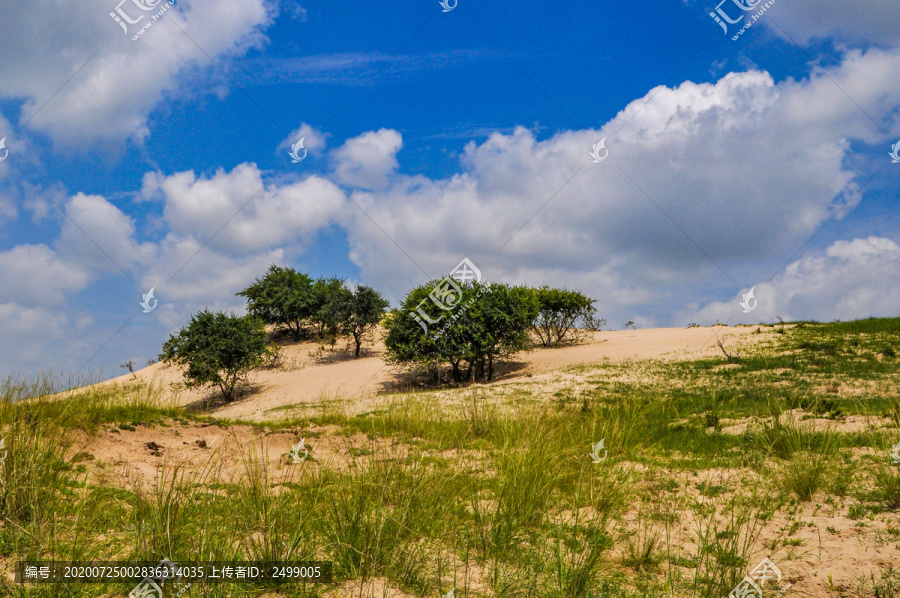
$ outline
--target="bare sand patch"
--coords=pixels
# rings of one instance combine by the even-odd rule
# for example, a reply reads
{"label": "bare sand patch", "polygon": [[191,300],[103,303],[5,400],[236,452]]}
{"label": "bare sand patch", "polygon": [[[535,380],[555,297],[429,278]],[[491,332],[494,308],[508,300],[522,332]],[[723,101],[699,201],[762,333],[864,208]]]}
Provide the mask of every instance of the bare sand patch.
{"label": "bare sand patch", "polygon": [[[256,370],[251,377],[253,391],[228,405],[215,407],[213,412],[217,417],[264,421],[302,413],[305,408],[342,403],[344,408],[359,413],[373,409],[376,404],[373,398],[379,394],[412,388],[410,377],[386,362],[384,345],[379,341],[369,346],[366,355],[356,359],[344,350],[327,351],[318,359],[319,343],[305,342],[283,346],[283,359],[288,367]],[[495,384],[544,381],[557,376],[567,377],[559,371],[574,366],[633,360],[662,359],[667,360],[707,358],[721,353],[715,341],[721,337],[727,346],[760,341],[769,334],[749,336],[755,329],[747,327],[734,328],[712,327],[650,329],[594,332],[583,343],[555,348],[538,348],[521,354],[512,362],[499,366]],[[102,384],[122,384],[134,379],[176,387],[183,379],[177,368],[158,363],[109,381]],[[215,393],[181,389],[170,394],[179,404],[197,406]],[[278,409],[292,406],[298,410],[279,413]]]}

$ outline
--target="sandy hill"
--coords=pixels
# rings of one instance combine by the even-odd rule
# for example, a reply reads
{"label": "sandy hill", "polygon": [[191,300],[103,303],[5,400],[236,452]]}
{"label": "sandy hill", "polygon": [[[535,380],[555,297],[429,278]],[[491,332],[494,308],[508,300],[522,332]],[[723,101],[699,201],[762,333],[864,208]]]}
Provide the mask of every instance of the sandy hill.
{"label": "sandy hill", "polygon": [[[358,359],[338,346],[332,351],[322,351],[318,343],[305,342],[284,345],[282,363],[278,368],[259,370],[252,375],[253,392],[226,406],[213,409],[214,416],[259,421],[277,417],[278,410],[293,405],[338,401],[351,403],[347,406],[351,411],[365,410],[376,395],[410,389],[412,380],[399,369],[385,362],[383,343],[377,342],[365,348],[365,354]],[[523,381],[536,382],[557,374],[569,367],[597,362],[654,359],[692,359],[722,354],[716,341],[721,338],[726,345],[754,342],[769,335],[746,336],[757,329],[749,327],[718,327],[670,328],[596,332],[579,344],[553,348],[540,348],[520,353],[515,361],[499,366],[493,384],[509,384]],[[136,372],[137,379],[177,385],[183,378],[177,368],[158,363]],[[180,391],[176,399],[183,405],[200,404],[203,398],[211,396],[208,392]],[[104,384],[125,383],[132,378],[131,373],[111,380]]]}
{"label": "sandy hill", "polygon": [[[106,382],[72,408],[89,410],[91,401],[108,401],[97,410],[99,425],[80,427],[74,416],[64,454],[80,478],[109,501],[109,489],[126,490],[147,509],[179,515],[158,497],[175,496],[180,507],[194,509],[176,522],[197,536],[217,528],[224,537],[255,538],[259,530],[238,526],[252,497],[285,496],[285,513],[303,513],[331,556],[342,549],[358,508],[369,514],[388,513],[378,497],[409,497],[417,509],[396,509],[450,530],[433,535],[448,540],[436,561],[422,560],[449,587],[463,587],[474,596],[496,596],[487,573],[462,543],[473,523],[466,510],[442,510],[447,497],[474,506],[472,487],[482,496],[509,496],[527,506],[541,493],[518,479],[589,479],[611,515],[611,544],[601,564],[635,587],[651,578],[661,585],[675,567],[683,584],[675,595],[726,595],[731,585],[711,594],[682,593],[713,546],[738,535],[728,525],[751,526],[758,537],[745,547],[748,569],[769,553],[783,570],[792,596],[891,596],[900,544],[900,494],[888,452],[900,440],[895,343],[900,342],[892,328],[882,323],[854,333],[822,326],[675,328],[596,332],[573,346],[524,352],[498,369],[495,381],[457,388],[424,386],[384,360],[384,345],[372,342],[358,360],[341,346],[330,352],[313,343],[284,344],[279,366],[253,372],[250,391],[228,405],[203,406],[215,393],[183,390],[181,371],[160,363]],[[325,598],[411,598],[416,594],[381,576],[343,579],[322,593]],[[528,533],[556,534],[573,512],[561,501],[542,522]],[[734,502],[749,519],[708,518],[707,504],[723,509]],[[632,542],[643,537],[649,569],[635,566]],[[576,486],[554,482],[557,499],[575,500]],[[534,540],[535,555],[557,542],[559,536],[543,535]],[[97,542],[118,533],[118,523],[93,530]],[[125,525],[135,525],[124,499],[118,498],[118,512]],[[725,360],[718,341],[730,352],[741,351],[741,363]],[[599,439],[606,442],[601,461],[589,453]],[[481,516],[502,523],[501,510],[488,509]],[[349,514],[344,528],[334,526],[342,511]],[[189,409],[169,411],[162,406],[171,401]],[[0,574],[11,580],[11,568],[0,563]],[[704,364],[681,363],[710,357],[718,359]],[[126,526],[121,545],[134,541]],[[530,560],[510,564],[526,572]],[[457,560],[448,574],[446,554]],[[837,334],[847,336],[840,351]],[[214,496],[216,509],[204,507]]]}

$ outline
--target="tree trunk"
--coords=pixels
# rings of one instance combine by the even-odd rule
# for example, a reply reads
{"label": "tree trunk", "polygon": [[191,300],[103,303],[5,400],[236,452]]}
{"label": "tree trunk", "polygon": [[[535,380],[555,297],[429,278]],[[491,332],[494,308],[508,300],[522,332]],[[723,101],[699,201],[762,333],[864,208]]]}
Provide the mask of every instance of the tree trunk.
{"label": "tree trunk", "polygon": [[226,404],[231,403],[234,388],[234,384],[229,384],[228,378],[224,379],[222,383],[219,383],[220,390],[223,398]]}
{"label": "tree trunk", "polygon": [[473,375],[473,383],[475,378],[483,378],[485,370],[485,361],[482,356],[475,364],[475,371]]}

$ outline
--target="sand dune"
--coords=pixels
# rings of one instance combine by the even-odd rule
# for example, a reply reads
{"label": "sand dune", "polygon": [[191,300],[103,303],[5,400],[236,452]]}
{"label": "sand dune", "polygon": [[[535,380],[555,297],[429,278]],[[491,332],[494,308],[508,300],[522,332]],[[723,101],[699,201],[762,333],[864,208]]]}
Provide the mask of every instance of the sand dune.
{"label": "sand dune", "polygon": [[[376,342],[368,347],[365,355],[357,359],[339,346],[333,351],[320,351],[318,343],[305,342],[283,346],[284,365],[278,368],[257,370],[252,376],[253,392],[229,404],[214,409],[215,416],[256,420],[270,419],[279,415],[271,410],[296,405],[340,401],[352,403],[351,410],[365,410],[373,397],[388,392],[409,388],[413,381],[402,370],[384,361],[384,344]],[[494,384],[509,384],[558,371],[567,367],[598,362],[649,359],[689,359],[721,354],[715,339],[720,338],[728,345],[751,342],[764,338],[769,334],[746,336],[757,329],[748,327],[731,328],[719,327],[669,328],[595,332],[581,343],[557,348],[539,348],[519,354],[516,360],[500,366]],[[136,372],[137,378],[171,384],[181,382],[179,369],[161,364],[155,364]],[[213,393],[194,391],[180,391],[177,400],[184,405],[196,404]],[[106,383],[125,383],[132,377],[129,373]]]}

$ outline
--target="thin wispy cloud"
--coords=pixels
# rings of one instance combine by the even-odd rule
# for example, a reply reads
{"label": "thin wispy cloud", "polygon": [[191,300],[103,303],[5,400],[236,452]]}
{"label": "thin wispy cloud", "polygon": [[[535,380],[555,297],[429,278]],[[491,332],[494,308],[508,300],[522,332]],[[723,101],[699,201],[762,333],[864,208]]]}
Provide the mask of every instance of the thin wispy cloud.
{"label": "thin wispy cloud", "polygon": [[[421,137],[424,139],[443,139],[450,140],[486,138],[493,134],[512,135],[518,127],[514,126],[510,126],[506,127],[492,124],[461,123],[447,128],[437,133],[426,134]],[[537,135],[542,131],[548,129],[548,127],[539,125],[538,122],[528,129]]]}
{"label": "thin wispy cloud", "polygon": [[376,75],[384,79],[406,76],[429,70],[444,69],[486,60],[498,60],[496,53],[490,50],[461,49],[446,52],[411,55],[398,55],[393,57],[389,54],[376,52],[358,52],[327,54],[303,57],[273,57],[263,56],[243,61],[236,76],[248,85],[278,85],[288,83],[317,83],[346,86],[359,86],[367,83]]}

